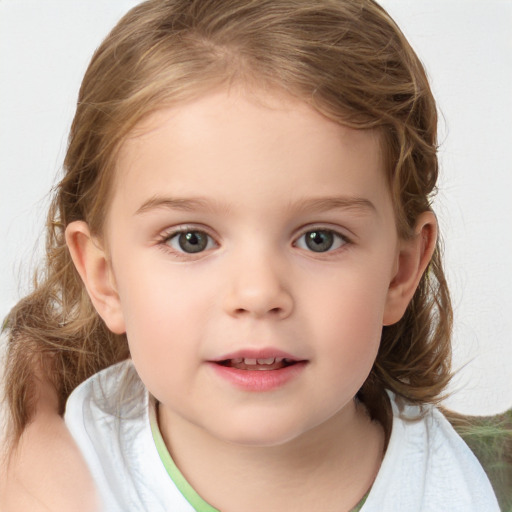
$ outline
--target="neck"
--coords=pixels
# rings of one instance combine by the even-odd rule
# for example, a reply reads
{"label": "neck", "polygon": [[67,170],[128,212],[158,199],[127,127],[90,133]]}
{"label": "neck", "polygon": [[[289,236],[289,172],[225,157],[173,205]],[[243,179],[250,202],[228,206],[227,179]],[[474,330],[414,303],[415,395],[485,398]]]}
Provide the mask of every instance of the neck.
{"label": "neck", "polygon": [[194,489],[210,504],[223,512],[283,510],[305,511],[318,510],[338,512],[348,511],[357,504],[370,488],[382,461],[384,446],[384,431],[380,425],[371,421],[362,405],[353,402],[329,420],[297,438],[277,446],[245,446],[224,441],[211,436],[202,429],[168,414],[162,407],[159,416],[159,423],[165,443],[177,466]]}

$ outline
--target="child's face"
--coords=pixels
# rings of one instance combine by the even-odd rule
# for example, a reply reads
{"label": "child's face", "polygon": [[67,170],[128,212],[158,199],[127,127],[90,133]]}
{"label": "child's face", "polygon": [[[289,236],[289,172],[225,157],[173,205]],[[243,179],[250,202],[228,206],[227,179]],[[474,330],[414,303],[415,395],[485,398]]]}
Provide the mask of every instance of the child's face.
{"label": "child's face", "polygon": [[214,438],[255,445],[281,444],[352,412],[353,398],[370,372],[377,353],[383,324],[392,322],[388,308],[390,284],[397,273],[399,245],[377,134],[341,127],[295,99],[263,93],[256,99],[240,91],[213,93],[178,108],[162,111],[147,120],[142,134],[127,141],[121,152],[113,200],[106,227],[116,292],[120,295],[117,330],[126,329],[133,361],[148,389],[161,403],[161,413],[167,422],[198,426]]}

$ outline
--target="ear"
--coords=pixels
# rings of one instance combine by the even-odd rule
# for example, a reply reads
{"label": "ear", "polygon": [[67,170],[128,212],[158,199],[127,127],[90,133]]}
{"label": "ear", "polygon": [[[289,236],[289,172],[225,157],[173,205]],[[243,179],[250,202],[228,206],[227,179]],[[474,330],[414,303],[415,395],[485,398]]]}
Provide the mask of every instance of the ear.
{"label": "ear", "polygon": [[125,333],[125,324],[120,301],[117,291],[113,274],[106,252],[101,246],[98,239],[92,236],[86,222],[76,220],[68,225],[65,232],[66,242],[74,264],[83,281],[89,296],[95,308],[110,330],[117,334]]}
{"label": "ear", "polygon": [[422,276],[430,261],[436,247],[437,235],[437,221],[433,212],[428,211],[420,214],[415,227],[415,233],[413,237],[399,242],[399,247],[395,272],[389,287],[382,325],[391,325],[399,321],[404,314],[408,305],[412,299]]}

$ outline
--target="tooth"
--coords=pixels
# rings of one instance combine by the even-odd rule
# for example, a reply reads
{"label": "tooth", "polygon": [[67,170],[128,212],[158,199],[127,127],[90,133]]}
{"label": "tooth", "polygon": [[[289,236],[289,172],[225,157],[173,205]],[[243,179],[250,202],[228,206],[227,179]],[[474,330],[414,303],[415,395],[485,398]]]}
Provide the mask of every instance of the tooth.
{"label": "tooth", "polygon": [[275,358],[275,363],[281,363],[284,359],[285,358],[279,357],[277,358]]}
{"label": "tooth", "polygon": [[243,362],[243,358],[236,358],[232,359],[232,364],[241,364]]}
{"label": "tooth", "polygon": [[247,365],[256,365],[257,363],[257,359],[254,359],[244,358],[244,363]]}
{"label": "tooth", "polygon": [[263,365],[270,365],[274,363],[275,361],[275,359],[273,358],[267,358],[265,359],[257,359],[258,364]]}

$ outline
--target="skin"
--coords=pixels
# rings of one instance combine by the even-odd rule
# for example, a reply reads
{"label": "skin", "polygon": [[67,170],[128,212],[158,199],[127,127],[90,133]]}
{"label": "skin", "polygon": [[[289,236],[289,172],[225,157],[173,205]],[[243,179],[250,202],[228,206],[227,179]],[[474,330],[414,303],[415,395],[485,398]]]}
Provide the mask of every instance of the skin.
{"label": "skin", "polygon": [[[184,105],[152,115],[123,146],[117,166],[116,184],[102,239],[92,236],[85,222],[73,222],[66,231],[68,245],[94,305],[111,330],[127,334],[134,365],[150,392],[159,400],[159,425],[167,445],[180,470],[203,498],[222,511],[305,510],[350,510],[370,487],[383,457],[383,431],[353,398],[370,372],[377,353],[382,327],[400,320],[433,251],[436,233],[435,217],[428,211],[418,219],[415,236],[405,242],[397,237],[392,201],[385,180],[378,132],[353,130],[331,122],[305,104],[282,94],[240,89],[213,92]],[[233,385],[213,363],[235,352],[251,354],[256,350],[283,351],[302,363],[293,378],[274,388],[258,391]],[[179,232],[202,233],[207,243],[203,250],[189,254],[179,242]],[[306,245],[306,238],[316,231],[333,237],[333,246],[320,252]]]}
{"label": "skin", "polygon": [[66,511],[81,512],[99,512],[100,508],[93,481],[79,449],[75,444],[63,420],[58,414],[58,401],[55,391],[49,382],[40,379],[36,400],[37,408],[34,417],[23,433],[19,443],[7,461],[2,458],[2,477],[0,481],[0,510],[7,512],[62,512]]}

